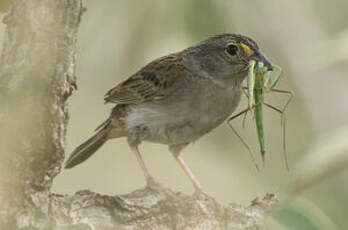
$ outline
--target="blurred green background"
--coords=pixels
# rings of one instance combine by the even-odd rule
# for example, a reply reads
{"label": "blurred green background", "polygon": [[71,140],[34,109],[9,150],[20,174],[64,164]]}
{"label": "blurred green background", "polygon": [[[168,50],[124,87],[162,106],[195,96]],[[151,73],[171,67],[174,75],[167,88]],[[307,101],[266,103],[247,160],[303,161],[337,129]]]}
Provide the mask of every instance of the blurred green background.
{"label": "blurred green background", "polygon": [[[104,105],[103,96],[106,91],[128,77],[155,58],[183,49],[212,35],[223,33],[241,33],[254,38],[271,61],[283,67],[284,73],[278,88],[292,90],[296,94],[287,111],[287,141],[290,172],[285,169],[282,153],[282,141],[279,114],[265,110],[265,121],[267,152],[267,165],[260,172],[256,171],[246,150],[225,123],[183,151],[184,158],[204,187],[205,191],[224,203],[233,202],[248,204],[257,196],[262,196],[267,192],[275,193],[282,203],[281,208],[269,222],[274,229],[348,229],[348,176],[345,170],[348,164],[348,92],[347,88],[348,36],[348,0],[292,0],[175,0],[120,1],[112,0],[94,1],[86,0],[87,9],[80,27],[78,46],[77,73],[79,90],[69,100],[71,117],[68,130],[66,154],[91,135],[96,127],[108,117],[112,105]],[[52,191],[59,193],[73,193],[81,188],[107,194],[123,194],[145,186],[143,176],[135,158],[124,139],[116,139],[107,143],[90,160],[71,170],[64,170],[56,179]],[[175,190],[190,194],[193,190],[191,184],[165,146],[145,142],[140,148],[150,171],[159,182]],[[249,114],[244,130],[241,126],[241,119],[234,122],[241,135],[247,139],[254,152],[254,156],[260,159],[254,121]],[[285,95],[269,94],[266,100],[279,107],[286,101]],[[8,1],[0,1],[1,12],[6,9]],[[247,106],[244,98],[236,112]]]}

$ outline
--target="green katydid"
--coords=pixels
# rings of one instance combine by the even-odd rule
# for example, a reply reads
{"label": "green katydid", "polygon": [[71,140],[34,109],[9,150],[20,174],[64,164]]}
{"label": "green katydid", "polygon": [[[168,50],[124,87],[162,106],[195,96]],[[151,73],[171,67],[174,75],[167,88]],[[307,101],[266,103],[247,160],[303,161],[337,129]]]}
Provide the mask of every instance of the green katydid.
{"label": "green katydid", "polygon": [[[293,96],[293,92],[289,91],[276,89],[274,88],[279,80],[281,75],[281,67],[274,65],[272,65],[273,70],[270,71],[265,67],[263,62],[249,61],[248,81],[247,79],[248,87],[242,87],[248,90],[248,108],[247,108],[236,115],[228,119],[228,124],[234,132],[242,142],[252,156],[251,150],[247,144],[231,125],[230,122],[241,115],[246,113],[250,110],[254,109],[254,113],[258,137],[263,164],[265,163],[265,142],[264,138],[263,117],[263,105],[281,114],[281,124],[283,131],[283,149],[284,157],[287,169],[288,169],[288,164],[287,159],[285,137],[285,111]],[[265,102],[264,101],[264,94],[271,91],[278,93],[285,93],[291,95],[283,108],[284,109],[279,109]],[[251,157],[257,169],[258,167],[253,157]],[[271,72],[275,72],[274,76]]]}

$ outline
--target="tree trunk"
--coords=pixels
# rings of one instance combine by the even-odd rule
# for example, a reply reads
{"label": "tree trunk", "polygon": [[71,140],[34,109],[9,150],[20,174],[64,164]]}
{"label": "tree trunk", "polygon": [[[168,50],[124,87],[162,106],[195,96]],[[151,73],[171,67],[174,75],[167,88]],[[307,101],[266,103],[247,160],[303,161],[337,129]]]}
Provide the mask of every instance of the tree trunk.
{"label": "tree trunk", "polygon": [[70,196],[49,193],[54,178],[60,171],[64,157],[65,137],[68,118],[67,99],[76,87],[75,80],[75,67],[77,32],[84,8],[80,0],[13,0],[9,13],[4,17],[3,22],[7,25],[0,62],[0,183],[0,229],[115,229],[264,229],[263,219],[267,210],[276,200],[273,195],[268,195],[262,200],[256,200],[251,206],[245,207],[234,204],[225,207],[209,197],[194,197],[174,192],[162,187],[138,190],[124,196],[107,196],[88,191],[82,191]]}

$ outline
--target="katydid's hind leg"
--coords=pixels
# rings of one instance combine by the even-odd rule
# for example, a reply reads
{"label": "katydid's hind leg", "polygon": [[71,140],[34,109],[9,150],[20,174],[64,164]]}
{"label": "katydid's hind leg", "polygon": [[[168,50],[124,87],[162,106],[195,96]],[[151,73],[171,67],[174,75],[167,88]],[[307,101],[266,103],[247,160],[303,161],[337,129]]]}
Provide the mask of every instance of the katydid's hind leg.
{"label": "katydid's hind leg", "polygon": [[287,107],[290,103],[294,95],[294,92],[292,91],[284,90],[276,89],[272,88],[271,91],[273,92],[285,94],[289,95],[289,97],[282,110],[283,112],[285,111]]}
{"label": "katydid's hind leg", "polygon": [[[229,126],[234,133],[239,139],[247,150],[257,171],[259,171],[259,167],[252,153],[251,149],[247,143],[242,137],[242,136],[238,134],[238,133],[231,124],[231,121],[240,116],[247,113],[250,109],[249,107],[243,110],[239,113],[229,118],[227,121],[228,126]],[[253,108],[256,106],[254,105],[252,108]]]}
{"label": "katydid's hind leg", "polygon": [[285,94],[289,95],[289,96],[285,104],[281,110],[282,111],[281,116],[281,125],[284,124],[284,121],[286,112],[285,112],[292,99],[294,95],[294,93],[295,92],[286,90],[274,89],[272,87],[271,91],[273,92]]}
{"label": "katydid's hind leg", "polygon": [[282,133],[283,151],[283,155],[286,167],[289,172],[288,158],[287,160],[287,156],[286,141],[286,113],[280,109],[277,108],[271,105],[264,102],[263,104],[267,107],[281,114],[282,118],[281,121]]}
{"label": "katydid's hind leg", "polygon": [[[289,97],[286,102],[282,109],[279,109],[273,106],[266,103],[264,103],[264,105],[281,114],[281,124],[283,135],[282,133],[283,139],[283,148],[284,158],[287,170],[289,170],[288,162],[287,158],[286,143],[286,110],[292,99],[294,94],[292,91],[283,90],[271,88],[270,91],[277,93],[280,93],[289,95]],[[276,83],[275,81],[275,84],[272,86],[274,87]]]}

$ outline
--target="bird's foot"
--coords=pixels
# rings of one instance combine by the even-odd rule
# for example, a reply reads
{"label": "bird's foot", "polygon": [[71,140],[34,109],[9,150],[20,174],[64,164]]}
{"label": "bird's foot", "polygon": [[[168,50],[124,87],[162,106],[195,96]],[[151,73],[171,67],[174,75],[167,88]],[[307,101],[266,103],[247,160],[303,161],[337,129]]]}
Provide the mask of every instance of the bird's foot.
{"label": "bird's foot", "polygon": [[146,182],[147,183],[146,185],[146,189],[149,189],[153,191],[160,191],[164,189],[164,187],[159,183],[154,180],[153,177],[149,177]]}
{"label": "bird's foot", "polygon": [[198,200],[204,200],[202,201],[213,200],[211,199],[215,200],[214,198],[205,192],[200,188],[198,189],[199,188],[195,188],[195,192],[193,193],[193,197]]}

